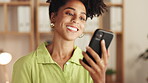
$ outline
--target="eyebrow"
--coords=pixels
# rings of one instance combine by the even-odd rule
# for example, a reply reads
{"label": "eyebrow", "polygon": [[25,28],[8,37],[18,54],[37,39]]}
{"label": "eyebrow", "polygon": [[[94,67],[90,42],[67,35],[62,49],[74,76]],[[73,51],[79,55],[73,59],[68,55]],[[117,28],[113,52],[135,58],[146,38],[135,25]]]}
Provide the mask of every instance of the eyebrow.
{"label": "eyebrow", "polygon": [[[64,10],[68,9],[72,9],[71,10],[75,11],[75,9],[71,7],[66,7]],[[81,12],[81,14],[85,14],[86,16],[86,13],[85,12]]]}

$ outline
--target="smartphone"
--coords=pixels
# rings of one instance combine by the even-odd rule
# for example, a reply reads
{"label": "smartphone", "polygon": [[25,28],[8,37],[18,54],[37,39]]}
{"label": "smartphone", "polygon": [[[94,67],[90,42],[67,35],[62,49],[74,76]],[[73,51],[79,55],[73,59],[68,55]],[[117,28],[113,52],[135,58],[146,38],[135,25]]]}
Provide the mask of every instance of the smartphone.
{"label": "smartphone", "polygon": [[[107,50],[113,38],[113,32],[108,31],[100,29],[97,29],[94,33],[89,44],[89,48],[90,47],[98,54],[100,58],[102,57],[101,44],[101,40],[103,40],[104,38],[105,42],[105,45]],[[97,62],[95,60],[87,50],[86,52],[91,59],[95,62]],[[87,62],[85,58],[83,58],[83,62],[89,66],[90,66],[88,62]]]}

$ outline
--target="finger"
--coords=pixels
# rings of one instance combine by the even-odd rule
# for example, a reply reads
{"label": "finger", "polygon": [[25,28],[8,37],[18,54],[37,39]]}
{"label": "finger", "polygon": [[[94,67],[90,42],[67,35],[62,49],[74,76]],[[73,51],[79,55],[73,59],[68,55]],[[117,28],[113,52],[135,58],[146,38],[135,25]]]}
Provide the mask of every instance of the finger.
{"label": "finger", "polygon": [[102,55],[103,61],[104,59],[104,64],[107,65],[107,54],[108,56],[105,44],[105,41],[103,40],[102,39],[101,44]]}
{"label": "finger", "polygon": [[[87,50],[95,60],[97,65],[98,65],[99,69],[101,69],[101,71],[104,67],[104,61],[102,60],[101,59],[99,56],[92,48],[88,47],[87,46]],[[93,60],[93,62],[94,62],[94,61]]]}
{"label": "finger", "polygon": [[105,66],[104,67],[104,62],[105,61],[101,60],[96,64],[99,66],[100,70],[103,70]]}
{"label": "finger", "polygon": [[98,69],[98,68],[95,62],[84,52],[83,53],[84,57],[86,60],[90,65],[93,69]]}
{"label": "finger", "polygon": [[92,68],[87,65],[80,59],[79,60],[80,64],[87,70],[90,72],[95,73],[95,72]]}
{"label": "finger", "polygon": [[100,59],[101,60],[99,56],[92,48],[88,47],[86,48],[87,50],[95,60],[97,62],[95,63],[100,63]]}
{"label": "finger", "polygon": [[87,46],[87,50],[95,60],[97,65],[98,65],[99,69],[103,70],[104,68],[104,61],[102,60],[101,59],[99,56],[92,48],[88,47]]}

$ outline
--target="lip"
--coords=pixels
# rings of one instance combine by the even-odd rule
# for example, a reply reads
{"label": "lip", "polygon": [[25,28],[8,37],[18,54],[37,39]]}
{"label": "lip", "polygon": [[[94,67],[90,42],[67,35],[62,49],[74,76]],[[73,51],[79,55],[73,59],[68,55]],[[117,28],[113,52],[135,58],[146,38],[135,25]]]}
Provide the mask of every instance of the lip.
{"label": "lip", "polygon": [[[69,31],[76,32],[80,30],[77,28],[77,27],[69,25],[67,25],[66,27]],[[74,30],[67,28],[70,27],[74,29],[77,29],[77,31],[74,31]]]}

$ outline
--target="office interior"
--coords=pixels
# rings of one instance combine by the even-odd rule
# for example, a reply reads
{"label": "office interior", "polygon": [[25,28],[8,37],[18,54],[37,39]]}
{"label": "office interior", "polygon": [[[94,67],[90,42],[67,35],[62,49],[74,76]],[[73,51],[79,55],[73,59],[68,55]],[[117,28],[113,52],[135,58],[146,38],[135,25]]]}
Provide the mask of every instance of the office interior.
{"label": "office interior", "polygon": [[[109,60],[108,67],[106,75],[107,83],[148,83],[148,9],[147,11],[148,5],[147,6],[148,0],[105,0],[108,7],[108,11],[101,16],[92,20],[88,19],[86,24],[86,28],[84,33],[85,35],[81,38],[76,38],[75,44],[85,51],[85,47],[88,45],[94,31],[97,28],[106,30],[114,32],[114,37],[109,48],[109,52],[111,55]],[[50,25],[50,21],[48,15],[48,3],[45,4],[46,0],[0,0],[0,79],[0,83],[11,83],[13,67],[14,63],[21,57],[25,56],[37,48],[37,46],[46,41],[51,42],[53,34]],[[1,56],[7,56],[5,61]],[[1,63],[2,60],[5,63]]]}

